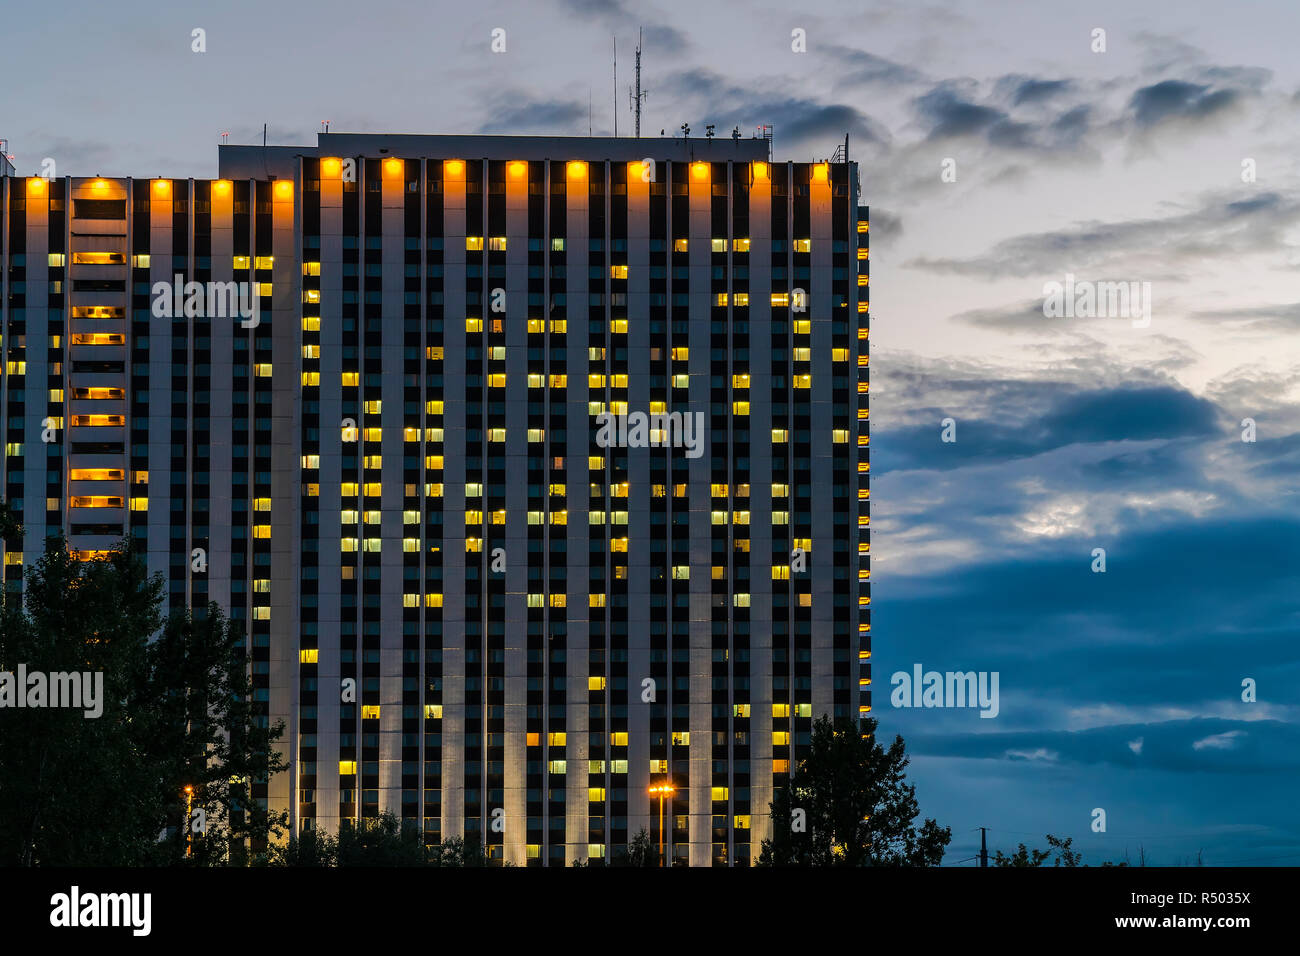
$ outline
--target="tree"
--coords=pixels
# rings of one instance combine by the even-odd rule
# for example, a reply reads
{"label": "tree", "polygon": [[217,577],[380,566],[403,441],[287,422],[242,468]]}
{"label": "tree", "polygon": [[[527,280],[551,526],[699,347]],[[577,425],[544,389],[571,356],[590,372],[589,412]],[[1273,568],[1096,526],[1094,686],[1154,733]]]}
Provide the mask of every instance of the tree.
{"label": "tree", "polygon": [[993,862],[994,867],[1014,867],[1018,868],[1041,867],[1044,861],[1051,855],[1049,851],[1028,850],[1024,843],[1020,843],[1017,852],[1012,855],[1004,855],[1000,850],[996,852]]}
{"label": "tree", "polygon": [[625,865],[633,867],[655,867],[659,865],[659,855],[657,846],[650,837],[646,829],[642,827],[630,843],[627,849]]}
{"label": "tree", "polygon": [[[1072,850],[1072,838],[1059,838],[1047,833],[1045,838],[1049,846],[1049,850],[1028,849],[1024,843],[1019,844],[1017,852],[1011,855],[1004,855],[1000,850],[996,852],[993,865],[999,867],[1041,867],[1048,858],[1056,854],[1053,866],[1062,867],[1075,867],[1084,866],[1081,852]],[[1104,862],[1101,866],[1128,866],[1125,862],[1118,863]]]}
{"label": "tree", "polygon": [[284,728],[264,726],[254,712],[242,637],[213,605],[200,616],[184,615],[161,621],[162,577],[152,576],[126,540],[102,558],[86,562],[73,558],[61,538],[52,538],[27,575],[25,605],[9,601],[0,613],[0,670],[92,675],[91,686],[102,680],[98,717],[76,708],[0,708],[0,865],[156,865],[186,861],[186,785],[192,787],[200,832],[193,834],[191,864],[247,863],[284,824],[283,816],[274,818],[250,794],[249,786],[286,768],[274,745]]}
{"label": "tree", "polygon": [[[426,864],[426,851],[422,835],[415,826],[405,825],[390,811],[386,811],[376,818],[364,818],[355,825],[343,825],[337,839],[337,859],[339,867],[358,866],[418,866]],[[434,865],[457,865],[449,862],[441,862]]]}
{"label": "tree", "polygon": [[928,818],[918,830],[913,824],[919,813],[914,787],[905,781],[904,772],[908,764],[901,735],[887,750],[875,741],[876,720],[863,720],[863,731],[847,720],[832,721],[824,715],[813,726],[809,756],[798,766],[788,786],[778,791],[770,805],[773,837],[763,841],[758,865],[769,866],[885,865],[892,866],[938,866],[952,833]]}

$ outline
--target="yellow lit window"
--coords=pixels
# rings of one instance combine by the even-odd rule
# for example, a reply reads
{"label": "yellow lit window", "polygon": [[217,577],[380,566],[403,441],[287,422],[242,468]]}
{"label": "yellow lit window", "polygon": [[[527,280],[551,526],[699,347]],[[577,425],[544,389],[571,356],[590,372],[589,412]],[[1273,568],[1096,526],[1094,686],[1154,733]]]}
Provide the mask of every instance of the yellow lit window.
{"label": "yellow lit window", "polygon": [[716,294],[715,301],[716,306],[721,307],[727,306],[728,302],[728,294],[724,292]]}
{"label": "yellow lit window", "polygon": [[738,703],[733,705],[733,716],[740,718],[749,718],[751,711],[751,705],[747,703]]}
{"label": "yellow lit window", "polygon": [[589,691],[601,691],[605,689],[606,683],[605,677],[601,676],[589,676],[588,681]]}
{"label": "yellow lit window", "polygon": [[750,238],[737,238],[733,240],[733,251],[740,252],[748,252],[750,249]]}
{"label": "yellow lit window", "polygon": [[548,745],[553,746],[566,746],[567,736],[566,732],[560,731],[558,732],[552,732],[548,734]]}
{"label": "yellow lit window", "polygon": [[789,743],[789,732],[785,731],[772,731],[772,742],[774,746],[787,746]]}
{"label": "yellow lit window", "polygon": [[749,297],[748,293],[742,292],[738,292],[733,294],[732,300],[734,305],[740,307],[747,307],[749,304]]}
{"label": "yellow lit window", "polygon": [[734,606],[738,608],[747,608],[751,606],[751,596],[747,593],[739,593],[734,596]]}
{"label": "yellow lit window", "polygon": [[789,293],[773,293],[771,296],[771,305],[775,307],[785,307],[789,305]]}
{"label": "yellow lit window", "polygon": [[810,320],[804,319],[796,319],[793,323],[793,330],[795,334],[810,334]]}
{"label": "yellow lit window", "polygon": [[318,387],[320,384],[320,372],[315,371],[301,373],[301,381],[303,386],[310,387]]}
{"label": "yellow lit window", "polygon": [[253,607],[253,619],[258,620],[270,620],[270,607]]}
{"label": "yellow lit window", "polygon": [[772,571],[772,580],[789,580],[790,576],[790,568],[787,564],[786,566],[773,566]]}
{"label": "yellow lit window", "polygon": [[300,652],[300,663],[307,664],[313,664],[318,663],[318,649],[302,649]]}
{"label": "yellow lit window", "polygon": [[253,530],[253,537],[259,539],[269,539],[271,536],[271,529],[269,525],[254,525]]}
{"label": "yellow lit window", "polygon": [[426,413],[433,415],[441,415],[444,411],[444,402],[441,400],[432,400],[426,403]]}
{"label": "yellow lit window", "polygon": [[804,238],[806,239],[795,239],[793,242],[793,251],[797,253],[806,253],[810,252],[810,239]]}
{"label": "yellow lit window", "polygon": [[122,497],[116,496],[72,496],[69,503],[72,508],[123,508],[124,501]]}
{"label": "yellow lit window", "polygon": [[810,361],[810,348],[804,347],[797,347],[793,349],[793,359],[796,361]]}
{"label": "yellow lit window", "polygon": [[432,720],[442,719],[443,715],[443,704],[434,703],[425,705],[425,718]]}
{"label": "yellow lit window", "polygon": [[467,251],[482,251],[484,247],[484,237],[467,236],[465,242]]}
{"label": "yellow lit window", "polygon": [[341,494],[344,496],[356,496],[359,492],[359,484],[354,482],[346,482],[341,484]]}
{"label": "yellow lit window", "polygon": [[356,761],[350,761],[339,760],[339,774],[343,776],[355,775],[357,771],[357,765]]}
{"label": "yellow lit window", "polygon": [[610,325],[611,333],[618,334],[626,334],[628,329],[627,319],[612,319]]}
{"label": "yellow lit window", "polygon": [[611,265],[610,269],[611,279],[626,279],[628,275],[628,266],[624,264],[620,265]]}
{"label": "yellow lit window", "polygon": [[713,252],[725,252],[727,243],[726,238],[713,238],[711,241],[711,248]]}
{"label": "yellow lit window", "polygon": [[368,552],[380,552],[381,550],[382,543],[381,539],[375,538],[368,538],[364,540],[364,550]]}
{"label": "yellow lit window", "polygon": [[548,772],[552,774],[566,774],[566,760],[552,760],[548,762]]}
{"label": "yellow lit window", "polygon": [[233,268],[236,270],[246,270],[250,268],[251,261],[249,256],[237,256],[239,255],[233,257]]}
{"label": "yellow lit window", "polygon": [[671,349],[670,357],[674,361],[686,361],[689,357],[689,348],[685,346],[679,346]]}
{"label": "yellow lit window", "polygon": [[832,431],[833,443],[847,443],[849,438],[849,433],[847,429],[836,429]]}
{"label": "yellow lit window", "polygon": [[671,740],[674,746],[689,746],[690,740],[690,731],[673,732]]}
{"label": "yellow lit window", "polygon": [[750,403],[747,401],[738,401],[733,403],[733,414],[740,416],[746,416],[750,414]]}
{"label": "yellow lit window", "polygon": [[341,382],[344,387],[354,387],[359,385],[359,372],[343,372],[341,375]]}
{"label": "yellow lit window", "polygon": [[254,501],[254,510],[261,511],[271,511],[271,498],[256,498]]}
{"label": "yellow lit window", "polygon": [[488,383],[489,387],[504,388],[506,384],[506,377],[505,373],[493,373],[488,376]]}
{"label": "yellow lit window", "polygon": [[[589,802],[603,802],[605,799],[605,789],[593,787],[588,789]],[[602,845],[600,849],[604,849]]]}
{"label": "yellow lit window", "polygon": [[358,539],[351,537],[346,538],[341,538],[340,542],[341,552],[353,552],[357,551]]}
{"label": "yellow lit window", "polygon": [[726,787],[711,787],[711,799],[714,801],[725,801],[729,799],[729,789]]}
{"label": "yellow lit window", "polygon": [[482,332],[483,330],[482,318],[466,318],[465,322],[466,332]]}
{"label": "yellow lit window", "polygon": [[674,252],[688,252],[688,240],[684,238],[680,239],[675,239],[673,245]]}
{"label": "yellow lit window", "polygon": [[690,570],[689,566],[674,566],[672,569],[672,578],[675,580],[689,580]]}
{"label": "yellow lit window", "polygon": [[689,388],[689,374],[678,374],[673,376],[673,388]]}
{"label": "yellow lit window", "polygon": [[363,720],[372,719],[379,719],[381,715],[381,710],[380,705],[363,705],[361,709],[361,716]]}
{"label": "yellow lit window", "polygon": [[564,594],[551,594],[549,600],[550,606],[554,608],[562,608],[567,606],[567,596]]}
{"label": "yellow lit window", "polygon": [[788,441],[788,430],[784,429],[772,429],[772,443],[783,443]]}
{"label": "yellow lit window", "polygon": [[488,247],[490,251],[505,251],[507,247],[507,241],[506,237],[492,237],[488,239]]}
{"label": "yellow lit window", "polygon": [[751,829],[751,818],[749,814],[734,815],[734,828],[739,829],[747,830]]}
{"label": "yellow lit window", "polygon": [[439,608],[443,607],[443,593],[427,593],[425,596],[425,606],[429,608]]}

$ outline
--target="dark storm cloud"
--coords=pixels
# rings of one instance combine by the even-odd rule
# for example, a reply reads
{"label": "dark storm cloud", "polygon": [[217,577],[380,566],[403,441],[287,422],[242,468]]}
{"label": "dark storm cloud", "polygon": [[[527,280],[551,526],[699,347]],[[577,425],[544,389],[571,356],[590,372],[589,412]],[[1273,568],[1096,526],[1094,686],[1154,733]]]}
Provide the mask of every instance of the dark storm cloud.
{"label": "dark storm cloud", "polygon": [[639,5],[623,3],[619,0],[560,0],[560,6],[579,19],[596,22],[605,27],[617,26],[629,30],[634,26],[643,30],[644,48],[648,51],[652,49],[658,54],[684,51],[691,46],[689,36],[684,32],[666,24],[653,22],[653,9],[643,10]]}
{"label": "dark storm cloud", "polygon": [[1300,769],[1300,726],[1275,720],[1231,720],[1215,718],[1193,719],[1100,727],[1079,731],[1033,731],[940,735],[914,734],[907,739],[909,751],[918,754],[1000,760],[1040,759],[1053,763],[1112,764],[1120,767],[1185,772],[1272,774]]}
{"label": "dark storm cloud", "polygon": [[850,86],[878,84],[889,86],[902,86],[926,81],[925,74],[912,67],[860,49],[832,44],[825,46],[818,45],[817,52],[834,60],[836,64],[836,82]]}
{"label": "dark storm cloud", "polygon": [[[1171,385],[1078,391],[1061,382],[1041,382],[1032,387],[1021,384],[1021,395],[1034,398],[1021,405],[1000,405],[996,416],[947,411],[940,407],[928,408],[928,422],[905,426],[873,429],[873,472],[879,475],[898,470],[927,469],[949,470],[976,464],[1030,457],[1070,445],[1160,439],[1208,438],[1221,433],[1221,411],[1211,402]],[[947,416],[956,418],[957,442],[945,443],[940,440],[940,421]],[[927,413],[917,408],[912,415],[925,418]]]}
{"label": "dark storm cloud", "polygon": [[812,99],[770,94],[764,90],[735,84],[709,69],[696,68],[669,74],[660,85],[664,96],[680,104],[681,120],[691,125],[693,135],[701,135],[705,123],[714,123],[722,136],[734,125],[746,136],[760,123],[772,123],[786,153],[801,151],[807,148],[825,149],[849,132],[856,141],[886,146],[891,138],[888,129],[853,106],[822,103]]}
{"label": "dark storm cloud", "polygon": [[1151,127],[1169,120],[1202,120],[1221,114],[1240,102],[1241,96],[1237,89],[1213,89],[1209,86],[1176,80],[1166,80],[1139,89],[1131,95],[1129,107],[1135,121],[1139,127]]}
{"label": "dark storm cloud", "polygon": [[1010,97],[1013,104],[1018,106],[1030,103],[1038,103],[1055,98],[1074,89],[1074,81],[1066,80],[1044,80],[1033,78],[1018,78]]}
{"label": "dark storm cloud", "polygon": [[476,132],[483,133],[507,133],[532,132],[556,135],[575,135],[581,127],[585,127],[588,116],[588,104],[573,100],[557,99],[532,99],[525,93],[515,91],[507,95],[496,96],[493,106],[485,111],[487,117]]}
{"label": "dark storm cloud", "polygon": [[883,208],[872,206],[869,211],[869,227],[872,241],[889,243],[903,234],[903,223],[901,217]]}
{"label": "dark storm cloud", "polygon": [[[950,274],[992,276],[1022,276],[1080,270],[1111,263],[1125,267],[1131,277],[1136,269],[1145,270],[1144,279],[1170,278],[1180,274],[1176,270],[1206,259],[1249,252],[1275,252],[1288,247],[1287,234],[1300,220],[1300,203],[1295,196],[1273,191],[1243,201],[1232,197],[1238,194],[1218,194],[1202,197],[1196,209],[1158,219],[1149,218],[1106,222],[1086,221],[1067,229],[1017,236],[998,242],[987,254],[968,259],[919,258],[907,263],[915,267]],[[1135,257],[1146,255],[1163,270],[1163,276],[1151,273],[1156,264],[1139,264]]]}
{"label": "dark storm cloud", "polygon": [[914,108],[929,125],[927,136],[930,140],[948,137],[963,136],[985,132],[991,127],[1006,120],[1006,114],[999,110],[972,102],[958,93],[951,85],[942,84],[914,100]]}

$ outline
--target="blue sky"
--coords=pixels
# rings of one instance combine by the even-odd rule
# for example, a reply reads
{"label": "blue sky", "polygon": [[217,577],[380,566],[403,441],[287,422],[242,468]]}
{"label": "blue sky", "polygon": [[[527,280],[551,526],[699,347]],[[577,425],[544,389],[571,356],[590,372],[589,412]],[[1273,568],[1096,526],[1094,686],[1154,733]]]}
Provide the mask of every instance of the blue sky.
{"label": "blue sky", "polygon": [[[605,133],[612,131],[609,37],[619,36],[620,133],[632,129],[626,107],[636,26],[646,27],[644,130],[773,125],[778,159],[826,158],[848,131],[872,217],[873,655],[881,731],[905,735],[923,812],[953,827],[952,863],[971,857],[983,824],[995,849],[1072,835],[1090,862],[1144,855],[1152,862],[1300,864],[1300,828],[1292,809],[1300,772],[1300,245],[1300,7],[1291,2],[871,3],[818,0],[799,5],[561,0],[506,4],[307,3],[121,3],[23,6],[6,11],[0,128],[21,174],[55,158],[58,174],[214,175],[220,133],[235,141],[308,142],[327,118],[335,131]],[[919,662],[928,669],[1000,672],[1000,715],[990,721],[969,710],[891,708],[888,676]],[[1144,329],[1123,318],[1044,318],[1044,285],[1066,279],[1151,283],[1152,317]],[[506,53],[488,52],[494,27],[506,29]],[[1107,810],[1107,833],[1089,831],[1095,807]],[[207,53],[191,52],[192,29],[206,30]],[[1107,550],[1106,573],[1091,572],[1093,548]],[[942,419],[955,420],[957,442],[940,441]],[[1241,442],[1242,419],[1256,421],[1257,441]],[[791,51],[793,29],[806,31],[807,53]],[[1256,702],[1241,701],[1242,679],[1257,682]]]}

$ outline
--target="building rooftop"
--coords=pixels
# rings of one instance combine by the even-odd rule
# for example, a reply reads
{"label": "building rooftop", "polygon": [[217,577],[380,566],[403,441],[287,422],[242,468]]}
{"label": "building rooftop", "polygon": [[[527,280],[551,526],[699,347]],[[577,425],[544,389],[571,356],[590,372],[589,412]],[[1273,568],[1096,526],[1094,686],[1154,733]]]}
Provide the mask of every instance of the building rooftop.
{"label": "building rooftop", "polygon": [[292,176],[297,156],[399,156],[404,158],[455,159],[491,158],[525,160],[549,160],[632,161],[648,158],[679,161],[763,161],[768,159],[768,141],[762,138],[700,137],[594,137],[495,135],[449,135],[350,133],[318,133],[316,146],[219,145],[219,177],[224,178],[258,178]]}

